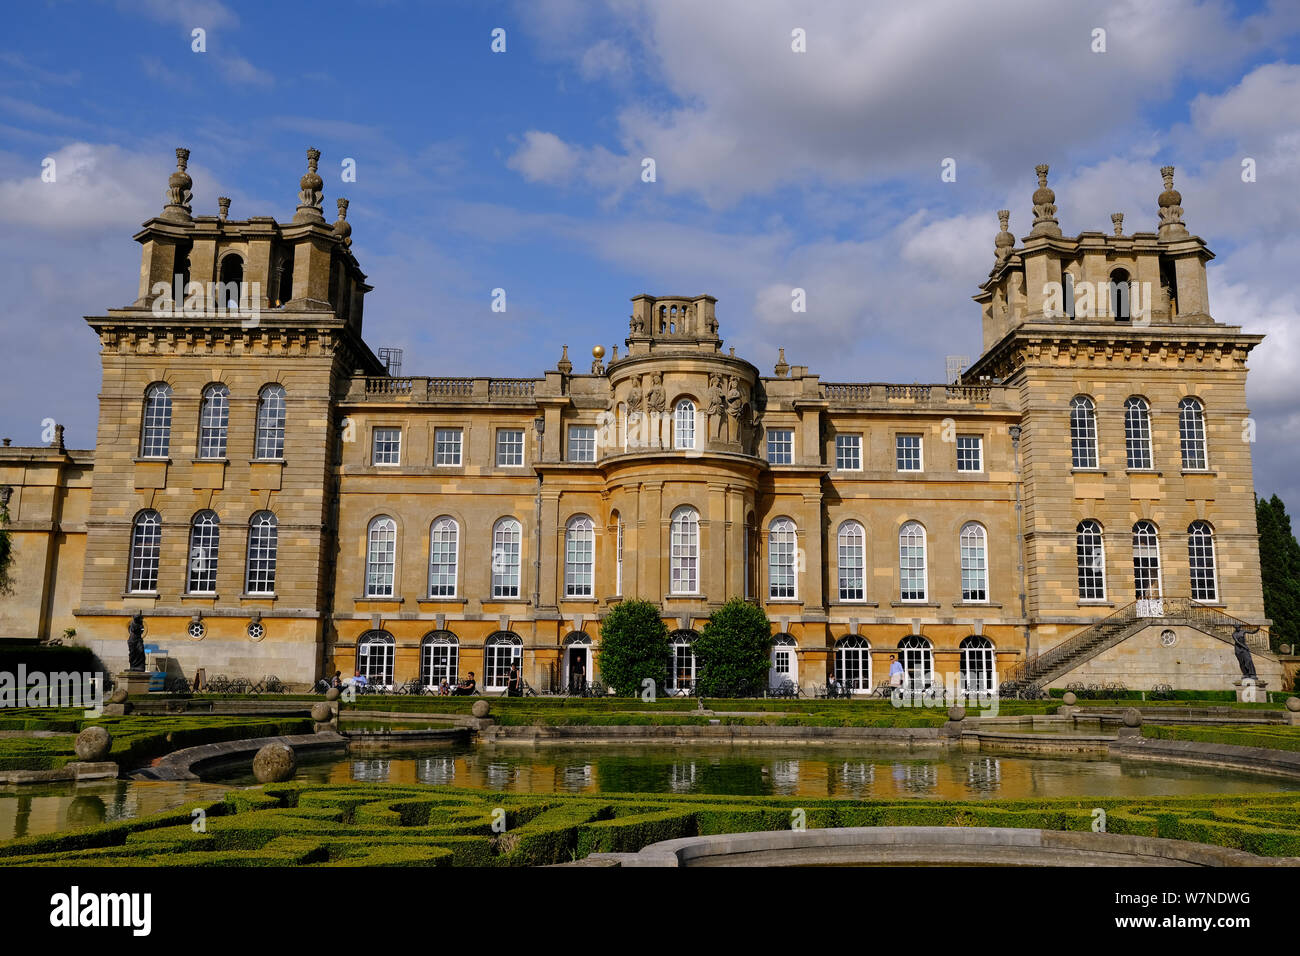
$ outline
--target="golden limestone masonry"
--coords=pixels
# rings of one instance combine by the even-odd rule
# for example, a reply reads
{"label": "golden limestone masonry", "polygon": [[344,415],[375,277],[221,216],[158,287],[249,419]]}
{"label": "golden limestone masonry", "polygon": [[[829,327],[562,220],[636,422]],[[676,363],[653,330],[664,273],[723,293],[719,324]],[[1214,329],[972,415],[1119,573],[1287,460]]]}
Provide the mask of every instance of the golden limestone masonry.
{"label": "golden limestone masonry", "polygon": [[[914,686],[960,681],[969,690],[1121,681],[1129,688],[1230,689],[1239,675],[1230,634],[1236,623],[1263,624],[1245,388],[1247,354],[1262,338],[1213,320],[1206,292],[1207,245],[1187,230],[1171,166],[1163,169],[1156,231],[1125,233],[1122,214],[1111,215],[1113,231],[1062,236],[1046,166],[1039,166],[1029,234],[1017,241],[1002,210],[992,270],[975,297],[983,317],[983,355],[952,381],[932,385],[829,382],[780,355],[770,375],[724,346],[714,297],[635,295],[622,350],[595,348],[590,369],[576,369],[568,353],[536,378],[394,377],[362,339],[367,278],[353,254],[346,199],[328,223],[313,149],[292,221],[229,218],[230,200],[218,198],[219,216],[193,215],[187,150],[179,149],[163,212],[135,235],[143,254],[136,301],[86,320],[101,342],[102,384],[95,450],[21,446],[0,448],[0,479],[11,510],[18,587],[0,606],[0,636],[40,639],[71,629],[115,671],[125,666],[128,619],[143,610],[148,634],[184,675],[273,676],[303,689],[339,669],[387,685],[452,681],[473,671],[482,689],[501,691],[513,661],[538,691],[598,677],[602,617],[621,599],[653,601],[672,632],[671,691],[689,692],[696,669],[691,640],[711,611],[737,595],[761,604],[773,624],[772,683],[794,680],[809,692],[833,675],[861,694],[887,683],[891,655],[901,660]],[[1280,666],[1260,632],[1249,637],[1260,678],[1279,688]]]}

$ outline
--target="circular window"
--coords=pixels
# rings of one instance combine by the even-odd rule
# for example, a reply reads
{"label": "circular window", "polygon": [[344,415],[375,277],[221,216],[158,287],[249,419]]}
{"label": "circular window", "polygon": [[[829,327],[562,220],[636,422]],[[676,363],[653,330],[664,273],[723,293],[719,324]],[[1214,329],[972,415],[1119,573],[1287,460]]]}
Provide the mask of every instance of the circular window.
{"label": "circular window", "polygon": [[265,635],[265,628],[259,619],[251,622],[248,626],[247,631],[249,638],[254,641],[260,641]]}
{"label": "circular window", "polygon": [[206,630],[206,625],[200,620],[193,620],[188,624],[187,631],[189,637],[195,640],[201,639],[205,636]]}
{"label": "circular window", "polygon": [[1172,629],[1167,629],[1162,632],[1160,638],[1162,645],[1167,647],[1172,646],[1176,643],[1177,639],[1176,633]]}

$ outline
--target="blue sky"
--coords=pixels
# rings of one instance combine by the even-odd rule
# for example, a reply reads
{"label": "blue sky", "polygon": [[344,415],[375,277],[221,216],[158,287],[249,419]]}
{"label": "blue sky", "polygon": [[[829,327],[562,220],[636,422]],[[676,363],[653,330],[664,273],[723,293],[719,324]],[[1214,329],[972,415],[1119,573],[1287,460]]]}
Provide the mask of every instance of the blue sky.
{"label": "blue sky", "polygon": [[[1300,251],[1300,5],[1187,1],[1072,3],[947,0],[914,3],[645,0],[478,2],[221,3],[216,0],[27,3],[9,10],[0,52],[0,252],[10,303],[1,321],[7,366],[0,380],[0,434],[38,444],[42,417],[65,422],[70,446],[93,444],[98,346],[81,318],[134,299],[139,251],[129,236],[160,208],[176,145],[190,147],[195,214],[215,214],[218,194],[233,197],[232,217],[291,215],[308,145],[321,149],[327,215],[347,195],[356,255],[375,286],[365,315],[368,342],[406,348],[405,374],[536,375],[553,366],[564,343],[580,368],[593,344],[622,344],[632,294],[716,294],[722,336],[766,372],[780,347],[826,380],[939,381],[946,353],[979,355],[979,310],[969,299],[991,267],[997,208],[1010,208],[1015,235],[1028,233],[1035,163],[1050,162],[1064,232],[1110,228],[1110,212],[1125,211],[1128,231],[1154,229],[1160,165],[1175,164],[1189,227],[1217,253],[1210,280],[1214,316],[1270,337],[1251,359],[1257,487],[1298,507],[1300,302],[1292,282]],[[790,313],[790,288],[807,289],[808,313]],[[1240,183],[1241,157],[1257,159],[1258,182]],[[43,158],[57,160],[57,183],[39,182]],[[507,313],[489,310],[494,287],[507,289]],[[357,160],[357,182],[339,181],[344,157]],[[940,162],[956,159],[957,182],[940,182]],[[806,30],[807,53],[790,51],[793,28]],[[657,183],[640,181],[645,156],[655,158]],[[492,29],[506,30],[506,53],[490,51]],[[192,52],[192,29],[206,30],[206,53]],[[1096,27],[1106,30],[1106,53],[1091,50]]]}

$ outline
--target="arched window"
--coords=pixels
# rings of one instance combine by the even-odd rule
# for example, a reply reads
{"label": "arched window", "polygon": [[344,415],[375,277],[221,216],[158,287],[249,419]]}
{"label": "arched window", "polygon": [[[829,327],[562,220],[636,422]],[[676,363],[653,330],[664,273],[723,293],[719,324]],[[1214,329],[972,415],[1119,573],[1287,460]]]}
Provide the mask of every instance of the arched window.
{"label": "arched window", "polygon": [[1133,560],[1135,595],[1138,600],[1157,600],[1162,597],[1159,546],[1156,526],[1152,522],[1143,520],[1136,523],[1133,527]]}
{"label": "arched window", "polygon": [[521,573],[521,553],[522,531],[520,522],[512,517],[505,517],[496,522],[493,532],[492,569],[492,598],[516,598],[520,597]]}
{"label": "arched window", "polygon": [[458,564],[458,523],[448,515],[435,519],[431,526],[430,537],[430,556],[429,591],[430,597],[452,597],[456,595]]}
{"label": "arched window", "polygon": [[203,509],[194,516],[191,527],[187,585],[187,593],[212,593],[216,591],[219,543],[219,520],[215,512]]}
{"label": "arched window", "polygon": [[769,531],[769,596],[771,600],[794,600],[797,595],[797,536],[795,523],[790,518],[782,517],[772,521]]}
{"label": "arched window", "polygon": [[972,522],[963,526],[960,533],[960,549],[962,592],[962,600],[966,602],[984,602],[988,600],[988,589],[986,532],[982,525]]}
{"label": "arched window", "polygon": [[276,383],[264,387],[259,396],[256,427],[255,455],[256,459],[275,460],[283,458],[284,450],[286,415],[285,389]]}
{"label": "arched window", "polygon": [[670,653],[667,690],[671,693],[682,691],[690,691],[694,685],[696,673],[696,660],[693,647],[693,643],[696,636],[695,632],[690,630],[676,630],[669,636]]}
{"label": "arched window", "polygon": [[203,390],[201,407],[198,456],[202,459],[224,459],[226,454],[229,413],[229,390],[225,384],[216,383],[208,386]]}
{"label": "arched window", "polygon": [[1153,465],[1149,409],[1148,403],[1142,397],[1134,396],[1125,401],[1125,429],[1127,464],[1127,469],[1151,469]]}
{"label": "arched window", "polygon": [[1112,272],[1110,276],[1109,299],[1110,313],[1116,321],[1129,321],[1131,317],[1130,308],[1130,275],[1125,269],[1117,269]]}
{"label": "arched window", "polygon": [[1179,429],[1182,460],[1182,467],[1187,470],[1205,470],[1207,466],[1206,437],[1203,408],[1199,400],[1188,396],[1179,402]]}
{"label": "arched window", "polygon": [[616,568],[615,595],[622,596],[623,591],[623,566],[624,544],[624,526],[620,516],[616,511],[614,515],[615,525],[616,559]]}
{"label": "arched window", "polygon": [[243,259],[237,254],[232,253],[225,256],[221,261],[216,306],[220,309],[237,312],[240,308],[243,277]]}
{"label": "arched window", "polygon": [[695,403],[688,399],[683,399],[676,403],[674,425],[674,444],[676,449],[695,449],[695,428],[696,408]]}
{"label": "arched window", "polygon": [[1188,546],[1191,587],[1191,596],[1193,600],[1212,603],[1217,601],[1216,562],[1212,528],[1206,521],[1195,521],[1188,527]]}
{"label": "arched window", "polygon": [[369,526],[368,535],[366,570],[366,597],[393,597],[395,592],[396,525],[392,517],[381,516],[372,520]]}
{"label": "arched window", "polygon": [[166,458],[169,454],[172,401],[172,389],[164,383],[156,383],[147,388],[143,416],[141,446],[141,456],[148,458]]}
{"label": "arched window", "polygon": [[900,601],[926,602],[928,592],[926,560],[926,531],[918,522],[912,521],[904,524],[900,530],[899,539]]}
{"label": "arched window", "polygon": [[866,639],[860,636],[846,636],[837,641],[835,647],[835,667],[834,676],[854,691],[869,691],[871,687],[871,663],[870,646]]}
{"label": "arched window", "polygon": [[421,685],[427,688],[436,688],[444,681],[450,686],[454,686],[458,681],[459,646],[457,637],[451,632],[446,630],[435,630],[424,636],[421,645]]}
{"label": "arched window", "polygon": [[271,511],[258,511],[250,518],[247,553],[246,594],[272,594],[275,590],[278,542],[278,521]]}
{"label": "arched window", "polygon": [[794,637],[786,633],[775,635],[771,655],[771,665],[769,679],[769,687],[773,689],[780,688],[785,681],[789,680],[798,683],[797,645]]}
{"label": "arched window", "polygon": [[133,592],[153,592],[157,591],[160,554],[161,532],[161,521],[159,513],[153,510],[145,510],[138,514],[133,525],[130,560],[129,583],[129,590]]}
{"label": "arched window", "polygon": [[594,595],[594,526],[592,521],[587,515],[580,515],[572,517],[567,523],[565,539],[565,597],[590,597]]}
{"label": "arched window", "polygon": [[484,688],[489,691],[501,691],[507,688],[511,664],[518,664],[522,673],[522,639],[512,632],[498,631],[488,637],[485,646],[485,661]]}
{"label": "arched window", "polygon": [[1078,523],[1076,530],[1076,552],[1079,601],[1102,601],[1106,598],[1104,541],[1101,525],[1096,521],[1089,518]]}
{"label": "arched window", "polygon": [[698,570],[699,550],[699,514],[690,506],[680,506],[672,512],[670,531],[670,592],[674,594],[698,594],[699,580]]}
{"label": "arched window", "polygon": [[907,689],[914,691],[923,690],[931,686],[934,680],[933,646],[929,640],[918,635],[909,635],[901,640],[898,645],[901,661],[906,675]]}
{"label": "arched window", "polygon": [[364,633],[358,641],[357,652],[357,669],[366,679],[369,684],[389,689],[393,684],[395,641],[390,633],[380,630],[372,630]]}
{"label": "arched window", "polygon": [[1070,431],[1072,454],[1072,467],[1078,469],[1094,469],[1098,467],[1098,456],[1095,406],[1091,398],[1084,396],[1077,396],[1071,401],[1070,418]]}
{"label": "arched window", "polygon": [[966,693],[989,693],[997,688],[994,644],[989,639],[981,636],[970,636],[960,642],[960,678],[962,690]]}
{"label": "arched window", "polygon": [[839,601],[865,601],[865,533],[863,527],[859,522],[850,520],[842,523],[839,528],[837,537]]}

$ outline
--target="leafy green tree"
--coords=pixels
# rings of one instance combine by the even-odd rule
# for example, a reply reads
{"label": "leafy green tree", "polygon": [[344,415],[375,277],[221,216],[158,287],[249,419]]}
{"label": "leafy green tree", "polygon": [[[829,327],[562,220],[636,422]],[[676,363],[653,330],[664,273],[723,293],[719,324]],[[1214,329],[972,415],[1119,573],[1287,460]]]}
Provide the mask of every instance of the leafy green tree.
{"label": "leafy green tree", "polygon": [[1300,545],[1294,536],[1284,503],[1274,494],[1269,500],[1256,498],[1261,574],[1265,614],[1273,621],[1270,631],[1271,646],[1276,649],[1283,644],[1300,645]]}
{"label": "leafy green tree", "polygon": [[635,696],[641,692],[645,679],[653,680],[656,692],[666,684],[669,653],[668,631],[656,606],[648,601],[628,600],[616,604],[601,622],[598,666],[602,680],[620,696]]}
{"label": "leafy green tree", "polygon": [[761,608],[740,598],[734,598],[725,605],[714,611],[695,642],[698,690],[701,696],[729,696],[756,692],[767,680],[773,639],[769,620]]}

